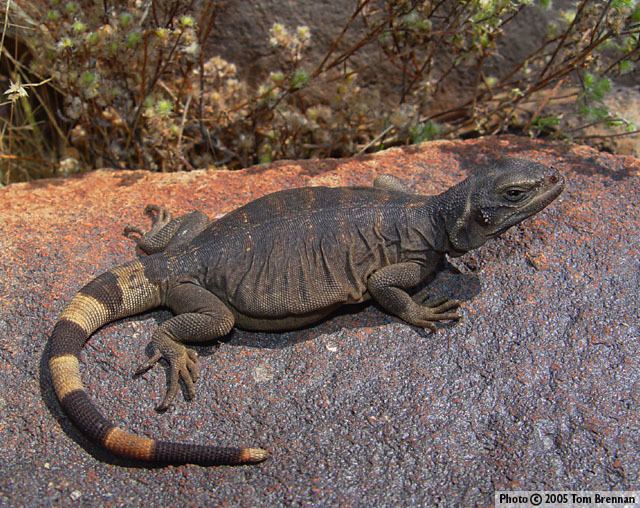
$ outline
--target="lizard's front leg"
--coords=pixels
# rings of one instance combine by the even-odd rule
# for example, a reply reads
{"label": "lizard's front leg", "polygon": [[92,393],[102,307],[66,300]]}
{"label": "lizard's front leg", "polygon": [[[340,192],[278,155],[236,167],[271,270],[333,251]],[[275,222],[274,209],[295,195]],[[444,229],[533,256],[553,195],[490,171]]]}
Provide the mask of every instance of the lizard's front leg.
{"label": "lizard's front leg", "polygon": [[188,342],[198,343],[207,342],[226,335],[230,332],[235,322],[233,314],[219,298],[195,282],[186,281],[176,283],[168,288],[165,298],[166,305],[174,312],[175,316],[159,326],[152,338],[152,343],[155,349],[154,355],[137,369],[136,376],[152,368],[162,357],[169,363],[168,386],[166,395],[157,410],[162,411],[167,409],[179,391],[179,381],[183,382],[191,399],[195,396],[195,384],[199,374],[197,355],[195,351],[184,346],[183,343]]}
{"label": "lizard's front leg", "polygon": [[406,291],[407,288],[415,287],[421,282],[434,270],[435,266],[426,266],[412,262],[406,262],[387,266],[376,271],[369,278],[367,283],[368,291],[374,300],[378,303],[388,312],[413,325],[428,328],[432,331],[436,331],[435,321],[460,319],[459,313],[450,312],[459,307],[460,302],[446,298],[437,301],[430,305],[420,304],[414,301]]}

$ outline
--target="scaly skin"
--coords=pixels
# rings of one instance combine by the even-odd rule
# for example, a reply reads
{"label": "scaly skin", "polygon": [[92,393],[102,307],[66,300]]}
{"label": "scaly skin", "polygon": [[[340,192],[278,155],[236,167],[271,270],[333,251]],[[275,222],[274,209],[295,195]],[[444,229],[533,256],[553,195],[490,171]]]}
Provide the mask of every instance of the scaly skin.
{"label": "scaly skin", "polygon": [[413,300],[408,291],[430,275],[446,255],[459,256],[543,209],[561,193],[564,183],[557,170],[529,161],[507,159],[489,167],[439,195],[427,197],[411,194],[400,180],[387,174],[377,178],[373,188],[361,187],[341,188],[310,187],[277,192],[251,202],[214,222],[198,211],[174,219],[163,207],[149,206],[145,209],[154,223],[149,233],[130,226],[124,230],[147,256],[104,273],[83,287],[64,310],[52,333],[49,365],[54,388],[64,410],[84,433],[118,456],[157,463],[192,463],[204,465],[253,463],[263,461],[269,454],[261,448],[229,448],[158,441],[128,433],[105,419],[88,398],[80,378],[78,355],[83,345],[98,328],[112,321],[162,306],[168,307],[175,315],[157,328],[152,339],[155,352],[136,372],[142,373],[164,358],[170,367],[167,393],[158,409],[166,410],[177,395],[181,380],[192,398],[199,373],[197,354],[183,343],[203,343],[225,336],[235,327],[264,331],[287,330],[303,327],[322,319],[341,306],[373,299],[386,311],[415,326],[436,330],[434,322],[459,319],[456,309],[460,303],[444,297],[429,305]]}

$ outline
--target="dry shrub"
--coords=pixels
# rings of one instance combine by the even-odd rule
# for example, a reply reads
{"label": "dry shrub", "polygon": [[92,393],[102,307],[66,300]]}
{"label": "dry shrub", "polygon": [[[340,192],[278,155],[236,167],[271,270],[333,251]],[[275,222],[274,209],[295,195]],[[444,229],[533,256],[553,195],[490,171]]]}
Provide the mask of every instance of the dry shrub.
{"label": "dry shrub", "polygon": [[[608,113],[602,101],[610,86],[610,76],[631,71],[639,53],[640,9],[633,0],[581,1],[570,11],[557,11],[549,32],[530,55],[496,75],[487,71],[500,51],[506,27],[526,9],[549,8],[548,2],[496,0],[449,1],[360,0],[354,3],[354,11],[319,62],[307,57],[313,35],[307,26],[292,28],[275,23],[266,42],[278,53],[280,65],[255,88],[239,79],[235,65],[217,56],[205,58],[201,48],[224,13],[221,3],[178,0],[64,1],[27,0],[5,4],[3,41],[14,41],[13,46],[3,44],[1,73],[8,78],[6,99],[0,106],[3,183],[103,166],[169,171],[211,166],[236,168],[277,159],[342,156],[431,139],[517,130],[530,134],[563,134],[563,118],[545,113],[557,99],[567,100],[567,87],[572,86],[569,96],[587,123],[604,122],[627,133],[636,127]],[[362,70],[353,66],[353,57],[367,46],[377,45],[400,82],[397,101],[384,100],[361,85]],[[472,75],[472,90],[444,111],[433,100],[455,74]]]}

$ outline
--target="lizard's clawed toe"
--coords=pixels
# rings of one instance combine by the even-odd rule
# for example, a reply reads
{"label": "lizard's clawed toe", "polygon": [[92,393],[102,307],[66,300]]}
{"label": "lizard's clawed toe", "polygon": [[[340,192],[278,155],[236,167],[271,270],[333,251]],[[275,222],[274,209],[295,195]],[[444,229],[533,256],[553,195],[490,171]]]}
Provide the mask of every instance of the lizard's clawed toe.
{"label": "lizard's clawed toe", "polygon": [[152,226],[156,229],[165,225],[172,220],[171,214],[167,208],[160,206],[152,204],[145,205],[144,213],[151,218],[152,222]]}
{"label": "lizard's clawed toe", "polygon": [[456,321],[461,319],[461,315],[456,312],[444,312],[436,314],[436,316],[439,321],[442,320],[452,320]]}
{"label": "lizard's clawed toe", "polygon": [[440,298],[426,305],[426,307],[434,318],[431,320],[456,320],[461,318],[457,312],[448,312],[460,308],[461,302],[457,300],[446,298]]}
{"label": "lizard's clawed toe", "polygon": [[139,366],[135,371],[134,376],[138,376],[146,372],[158,363],[160,359],[164,358],[168,363],[167,386],[167,391],[162,401],[156,408],[157,411],[162,412],[167,410],[179,392],[180,382],[184,384],[186,391],[187,399],[191,400],[195,398],[195,384],[199,377],[198,355],[196,351],[187,348],[180,344],[170,343],[167,341],[160,350],[156,351],[151,358]]}
{"label": "lizard's clawed toe", "polygon": [[453,300],[445,299],[444,301],[440,302],[436,305],[430,305],[434,312],[439,314],[441,313],[456,309],[461,306],[459,300]]}
{"label": "lizard's clawed toe", "polygon": [[432,332],[436,332],[438,329],[434,322],[443,321],[458,320],[462,317],[454,310],[460,307],[460,302],[456,300],[445,298],[439,298],[429,303],[416,306],[412,314],[403,317],[406,321],[414,325],[428,329]]}
{"label": "lizard's clawed toe", "polygon": [[187,354],[190,360],[186,362],[186,366],[192,379],[195,383],[199,379],[200,371],[197,352],[191,349],[187,349]]}
{"label": "lizard's clawed toe", "polygon": [[142,238],[145,234],[140,228],[130,225],[126,225],[122,234],[126,237],[134,240],[137,241]]}
{"label": "lizard's clawed toe", "polygon": [[416,322],[411,324],[430,330],[433,333],[437,332],[437,328],[435,324],[429,321],[425,320],[416,320]]}
{"label": "lizard's clawed toe", "polygon": [[156,352],[150,359],[139,366],[135,371],[133,376],[139,376],[143,374],[149,370],[162,358],[162,354],[160,352]]}
{"label": "lizard's clawed toe", "polygon": [[423,303],[429,307],[436,307],[450,301],[450,299],[446,297],[439,297],[432,300],[428,300],[428,298],[423,299]]}
{"label": "lizard's clawed toe", "polygon": [[461,303],[459,300],[451,299],[446,297],[442,297],[429,302],[425,302],[426,306],[431,309],[435,313],[443,313],[460,307]]}
{"label": "lizard's clawed toe", "polygon": [[167,232],[163,230],[172,220],[170,212],[164,207],[149,204],[145,207],[144,213],[151,218],[151,228],[147,231],[132,225],[127,225],[124,229],[123,233],[125,237],[133,240],[141,251],[146,254],[150,254],[158,252],[164,249],[171,240],[175,232]]}
{"label": "lizard's clawed toe", "polygon": [[167,381],[168,386],[166,394],[162,402],[156,408],[157,411],[166,411],[169,407],[179,392],[180,380],[184,385],[187,392],[187,397],[190,401],[195,398],[195,384],[199,376],[199,371],[197,353],[194,351],[183,347],[181,353],[177,356],[171,355],[166,357],[169,363],[169,371]]}

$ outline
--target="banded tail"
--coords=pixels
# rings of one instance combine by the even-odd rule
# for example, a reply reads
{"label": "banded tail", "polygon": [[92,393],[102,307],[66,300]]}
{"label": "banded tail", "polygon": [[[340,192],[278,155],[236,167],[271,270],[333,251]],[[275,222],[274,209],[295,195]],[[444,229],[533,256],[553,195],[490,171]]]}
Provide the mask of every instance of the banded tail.
{"label": "banded tail", "polygon": [[225,448],[206,445],[185,444],[156,440],[132,434],[116,426],[104,417],[89,398],[81,381],[78,355],[84,344],[96,330],[110,322],[160,306],[162,301],[160,285],[148,280],[145,275],[143,261],[133,261],[102,274],[82,288],[64,310],[52,333],[49,366],[55,391],[65,412],[79,429],[93,441],[100,444],[114,454],[125,458],[156,463],[212,465],[256,463],[266,459],[268,454],[265,450],[257,448]]}

